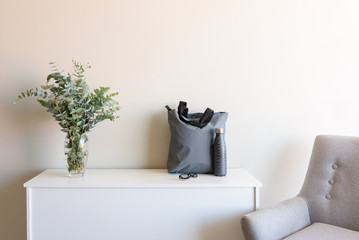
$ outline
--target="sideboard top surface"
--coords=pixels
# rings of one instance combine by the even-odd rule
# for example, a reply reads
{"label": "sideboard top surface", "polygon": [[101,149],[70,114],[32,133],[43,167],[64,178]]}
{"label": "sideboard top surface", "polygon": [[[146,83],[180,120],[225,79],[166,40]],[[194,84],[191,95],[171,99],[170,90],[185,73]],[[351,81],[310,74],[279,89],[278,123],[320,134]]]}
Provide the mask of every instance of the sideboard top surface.
{"label": "sideboard top surface", "polygon": [[211,174],[199,174],[199,178],[191,178],[187,180],[183,180],[179,179],[179,174],[169,174],[166,169],[87,169],[83,178],[72,178],[67,175],[67,170],[63,169],[48,169],[33,178],[24,184],[24,187],[36,187],[40,188],[51,187],[81,188],[88,187],[114,187],[119,188],[132,187],[179,187],[177,188],[186,187],[255,187],[260,187],[263,185],[245,169],[228,169],[226,177],[217,177]]}

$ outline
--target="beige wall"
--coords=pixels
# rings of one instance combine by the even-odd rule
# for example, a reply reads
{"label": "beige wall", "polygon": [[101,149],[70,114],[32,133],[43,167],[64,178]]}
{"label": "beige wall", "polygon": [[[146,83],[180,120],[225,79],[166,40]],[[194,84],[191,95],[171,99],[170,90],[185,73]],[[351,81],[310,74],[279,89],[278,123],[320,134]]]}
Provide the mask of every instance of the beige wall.
{"label": "beige wall", "polygon": [[230,113],[227,127],[228,167],[245,167],[263,182],[261,197],[262,207],[295,195],[299,191],[306,171],[314,137],[319,134],[359,135],[359,27],[359,1],[309,0],[139,0],[101,1],[67,0],[63,1],[33,0],[0,0],[0,189],[0,239],[25,239],[26,231],[24,182],[46,168],[63,168],[63,134],[51,116],[31,98],[13,106],[12,101],[20,91],[42,84],[49,71],[48,62],[57,61],[66,69],[71,68],[71,59],[90,62],[93,67],[87,74],[90,87],[111,86],[112,90],[120,92],[118,99],[122,107],[120,119],[113,123],[105,122],[96,127],[89,135],[91,143],[89,168],[165,168],[169,139],[165,105],[176,106],[179,100],[187,100],[192,111],[203,111],[208,105],[217,111],[226,111]]}

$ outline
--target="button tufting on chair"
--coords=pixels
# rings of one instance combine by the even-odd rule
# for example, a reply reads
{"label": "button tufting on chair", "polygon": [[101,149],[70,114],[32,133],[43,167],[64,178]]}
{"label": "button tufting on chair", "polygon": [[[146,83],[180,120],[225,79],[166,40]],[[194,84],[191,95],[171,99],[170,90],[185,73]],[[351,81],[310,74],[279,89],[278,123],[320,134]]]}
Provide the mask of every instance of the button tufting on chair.
{"label": "button tufting on chair", "polygon": [[313,147],[312,153],[304,182],[301,190],[298,195],[292,198],[281,202],[271,207],[266,207],[247,214],[241,218],[242,228],[246,240],[319,240],[359,240],[359,209],[358,205],[359,193],[359,137],[348,136],[321,135],[316,137]]}

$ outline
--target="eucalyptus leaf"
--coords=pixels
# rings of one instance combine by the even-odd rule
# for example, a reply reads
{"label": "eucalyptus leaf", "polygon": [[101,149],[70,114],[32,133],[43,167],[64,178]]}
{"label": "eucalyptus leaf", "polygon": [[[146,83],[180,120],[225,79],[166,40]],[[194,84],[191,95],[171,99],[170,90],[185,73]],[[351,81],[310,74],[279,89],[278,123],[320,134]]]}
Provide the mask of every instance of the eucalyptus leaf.
{"label": "eucalyptus leaf", "polygon": [[73,60],[73,73],[65,73],[59,70],[54,61],[50,63],[53,72],[48,75],[46,79],[45,85],[41,85],[41,91],[37,88],[22,91],[14,103],[27,97],[36,97],[38,102],[50,112],[57,122],[58,121],[62,131],[67,134],[68,143],[64,146],[70,150],[66,152],[68,166],[68,170],[75,171],[81,166],[81,160],[84,156],[78,149],[79,142],[82,136],[89,132],[98,123],[105,120],[112,121],[119,117],[115,115],[120,108],[117,101],[113,97],[118,95],[118,92],[106,94],[111,89],[108,87],[100,87],[89,93],[89,88],[85,80],[84,71],[92,67],[87,63],[83,64]]}

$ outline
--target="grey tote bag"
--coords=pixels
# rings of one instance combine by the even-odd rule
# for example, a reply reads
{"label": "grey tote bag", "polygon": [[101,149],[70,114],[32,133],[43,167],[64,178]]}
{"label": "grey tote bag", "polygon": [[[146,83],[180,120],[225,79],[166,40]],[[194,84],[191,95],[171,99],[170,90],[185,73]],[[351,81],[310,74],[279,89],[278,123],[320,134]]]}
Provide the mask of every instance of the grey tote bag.
{"label": "grey tote bag", "polygon": [[195,113],[189,114],[186,102],[181,101],[177,110],[166,107],[168,111],[168,121],[170,128],[171,135],[167,166],[169,173],[188,173],[192,172],[199,173],[213,173],[213,155],[212,147],[215,134],[215,128],[221,128],[225,129],[225,125],[228,115],[226,112],[214,112],[210,109],[208,107],[204,113]]}

